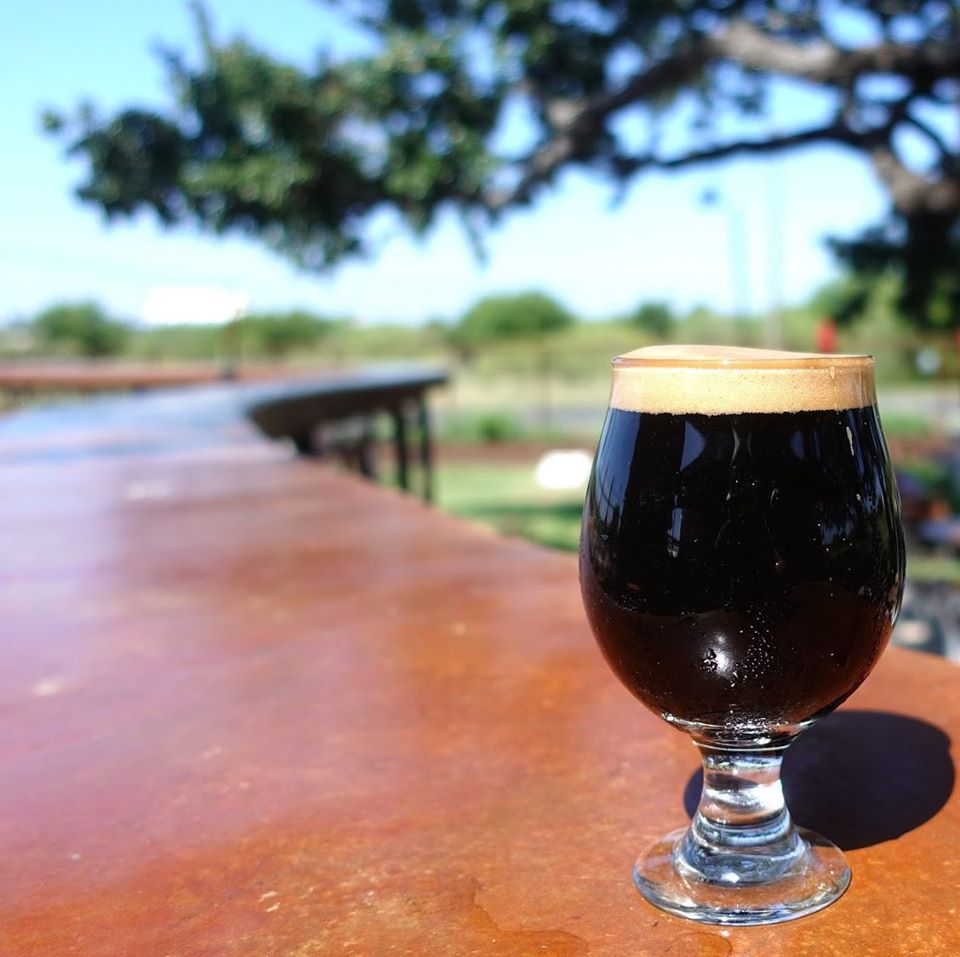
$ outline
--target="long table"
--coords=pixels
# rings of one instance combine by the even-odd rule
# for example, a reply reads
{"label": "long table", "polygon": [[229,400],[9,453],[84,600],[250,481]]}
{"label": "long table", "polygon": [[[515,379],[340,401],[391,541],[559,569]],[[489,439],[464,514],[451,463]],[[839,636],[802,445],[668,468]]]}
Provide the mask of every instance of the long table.
{"label": "long table", "polygon": [[[423,366],[397,365],[277,376],[216,384],[184,381],[167,383],[177,388],[159,389],[133,397],[105,397],[83,403],[43,405],[12,416],[0,417],[0,465],[33,457],[56,459],[94,454],[130,454],[136,452],[210,447],[214,443],[248,443],[255,437],[286,441],[299,455],[335,457],[365,477],[377,480],[382,471],[377,460],[377,418],[388,420],[397,482],[404,491],[417,487],[424,500],[432,499],[433,445],[427,393],[449,381],[445,370]],[[105,390],[112,378],[93,368],[86,373]]]}
{"label": "long table", "polygon": [[855,877],[847,895],[823,913],[777,927],[725,930],[689,924],[649,908],[630,885],[630,863],[643,845],[685,820],[697,794],[697,757],[688,741],[633,701],[602,664],[581,612],[574,560],[445,516],[409,497],[298,458],[254,439],[59,459],[25,456],[0,468],[0,619],[4,626],[0,675],[0,955],[64,955],[297,955],[560,957],[825,957],[960,954],[960,799],[954,789],[953,741],[960,738],[960,670],[943,660],[893,648],[847,706],[801,738],[787,760],[786,788],[796,817],[846,847]]}

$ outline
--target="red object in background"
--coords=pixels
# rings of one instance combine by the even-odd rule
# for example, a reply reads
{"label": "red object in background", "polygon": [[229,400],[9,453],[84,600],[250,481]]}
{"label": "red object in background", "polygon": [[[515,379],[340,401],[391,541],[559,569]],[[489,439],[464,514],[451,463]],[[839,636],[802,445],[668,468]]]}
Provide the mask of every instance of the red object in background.
{"label": "red object in background", "polygon": [[832,353],[836,352],[837,342],[837,332],[835,323],[832,318],[827,317],[820,320],[817,326],[816,333],[816,347],[818,352],[823,353]]}

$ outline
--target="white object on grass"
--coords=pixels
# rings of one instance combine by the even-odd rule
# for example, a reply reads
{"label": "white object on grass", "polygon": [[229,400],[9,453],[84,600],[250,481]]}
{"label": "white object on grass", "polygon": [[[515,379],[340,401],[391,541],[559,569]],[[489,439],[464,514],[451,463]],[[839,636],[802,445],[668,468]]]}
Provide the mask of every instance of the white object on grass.
{"label": "white object on grass", "polygon": [[555,490],[577,489],[585,485],[589,477],[592,461],[591,455],[581,450],[553,450],[546,453],[539,459],[535,471],[536,482],[541,488]]}

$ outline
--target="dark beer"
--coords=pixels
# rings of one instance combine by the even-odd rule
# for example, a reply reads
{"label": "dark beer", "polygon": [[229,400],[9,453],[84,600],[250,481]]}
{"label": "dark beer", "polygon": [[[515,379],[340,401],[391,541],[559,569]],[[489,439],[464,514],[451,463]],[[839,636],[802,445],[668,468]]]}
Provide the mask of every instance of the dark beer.
{"label": "dark beer", "polygon": [[830,377],[820,365],[813,375],[796,360],[754,382],[749,368],[741,369],[737,396],[699,372],[697,362],[675,382],[664,369],[623,368],[603,431],[585,505],[580,564],[585,609],[606,659],[621,681],[651,709],[686,728],[722,737],[757,728],[789,730],[836,707],[866,678],[888,641],[902,590],[903,550],[895,488],[872,395],[872,373],[839,364]]}

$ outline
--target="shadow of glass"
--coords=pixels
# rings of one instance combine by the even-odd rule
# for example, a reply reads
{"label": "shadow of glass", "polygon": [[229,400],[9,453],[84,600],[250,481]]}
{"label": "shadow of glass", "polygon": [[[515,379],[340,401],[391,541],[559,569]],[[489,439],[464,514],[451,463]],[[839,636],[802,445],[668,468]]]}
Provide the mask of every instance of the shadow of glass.
{"label": "shadow of glass", "polygon": [[[946,803],[954,788],[955,768],[949,753],[950,739],[942,730],[922,720],[886,712],[849,710],[829,715],[799,737],[788,750],[783,769],[784,791],[793,820],[829,838],[844,850],[863,848],[898,838],[932,818]],[[702,787],[702,772],[698,771],[689,779],[683,796],[687,814],[694,815]]]}

